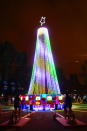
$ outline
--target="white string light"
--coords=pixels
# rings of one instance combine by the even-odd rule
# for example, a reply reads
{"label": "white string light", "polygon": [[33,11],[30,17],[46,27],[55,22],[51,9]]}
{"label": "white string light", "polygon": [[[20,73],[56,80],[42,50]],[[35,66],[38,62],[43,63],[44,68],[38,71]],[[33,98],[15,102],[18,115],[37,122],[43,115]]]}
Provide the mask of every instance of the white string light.
{"label": "white string light", "polygon": [[40,22],[41,26],[45,23],[45,19],[47,18],[42,16]]}

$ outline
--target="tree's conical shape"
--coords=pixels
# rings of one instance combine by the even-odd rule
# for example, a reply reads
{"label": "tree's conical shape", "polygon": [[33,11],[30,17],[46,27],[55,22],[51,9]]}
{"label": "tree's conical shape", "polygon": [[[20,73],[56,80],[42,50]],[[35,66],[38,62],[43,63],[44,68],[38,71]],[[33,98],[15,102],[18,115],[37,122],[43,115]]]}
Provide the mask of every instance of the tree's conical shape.
{"label": "tree's conical shape", "polygon": [[28,94],[60,94],[60,91],[58,82],[56,73],[54,63],[52,54],[51,49],[50,42],[49,38],[48,29],[44,27],[40,27],[37,31],[37,35],[36,48],[35,52],[34,61],[32,73]]}

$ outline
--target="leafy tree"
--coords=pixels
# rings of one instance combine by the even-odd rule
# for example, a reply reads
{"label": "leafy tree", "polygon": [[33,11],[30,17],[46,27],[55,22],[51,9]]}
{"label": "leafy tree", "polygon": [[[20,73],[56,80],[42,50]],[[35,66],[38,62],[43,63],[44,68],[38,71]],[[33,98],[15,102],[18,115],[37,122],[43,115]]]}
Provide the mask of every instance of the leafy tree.
{"label": "leafy tree", "polygon": [[[24,92],[27,82],[28,78],[27,80],[28,73],[27,75],[27,57],[26,52],[20,52],[15,49],[12,43],[8,42],[3,42],[5,43],[1,43],[0,46],[0,81],[2,81],[2,86],[0,88],[0,92],[2,87],[3,89],[4,84],[3,86],[3,81],[7,81],[8,83],[8,94],[12,94],[13,90],[13,88],[15,92],[18,92],[19,90],[20,94],[22,90]],[[15,81],[15,89],[14,89],[13,85],[9,84],[12,82],[14,83]]]}

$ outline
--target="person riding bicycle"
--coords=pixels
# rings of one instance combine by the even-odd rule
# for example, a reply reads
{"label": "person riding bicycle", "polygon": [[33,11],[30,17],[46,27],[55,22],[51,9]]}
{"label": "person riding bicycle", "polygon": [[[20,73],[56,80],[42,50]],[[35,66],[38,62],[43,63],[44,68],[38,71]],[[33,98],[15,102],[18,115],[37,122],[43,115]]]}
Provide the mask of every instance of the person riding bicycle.
{"label": "person riding bicycle", "polygon": [[64,108],[65,118],[65,120],[67,116],[68,118],[69,120],[71,116],[74,118],[74,115],[72,111],[72,98],[67,92],[64,100]]}

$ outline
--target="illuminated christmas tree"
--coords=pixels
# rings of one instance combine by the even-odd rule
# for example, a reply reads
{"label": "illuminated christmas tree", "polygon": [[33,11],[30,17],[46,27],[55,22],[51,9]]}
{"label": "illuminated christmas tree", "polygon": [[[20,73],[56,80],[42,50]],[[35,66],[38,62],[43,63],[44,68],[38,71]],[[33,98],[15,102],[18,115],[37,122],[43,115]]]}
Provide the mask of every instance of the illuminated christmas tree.
{"label": "illuminated christmas tree", "polygon": [[[37,31],[37,35],[36,48],[35,52],[34,61],[32,73],[28,94],[60,94],[60,91],[58,82],[56,73],[53,59],[50,43],[48,31],[49,30],[45,27],[40,27]],[[42,26],[42,23],[41,24]]]}

